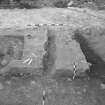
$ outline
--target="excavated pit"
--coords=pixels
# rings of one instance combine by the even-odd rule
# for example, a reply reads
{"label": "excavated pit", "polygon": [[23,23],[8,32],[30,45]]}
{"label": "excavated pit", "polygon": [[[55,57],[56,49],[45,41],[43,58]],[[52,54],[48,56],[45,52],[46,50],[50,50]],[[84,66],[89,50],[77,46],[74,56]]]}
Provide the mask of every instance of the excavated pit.
{"label": "excavated pit", "polygon": [[105,80],[105,76],[104,78],[105,72],[105,63],[100,56],[96,54],[92,48],[90,47],[88,41],[84,38],[86,37],[82,37],[84,36],[80,34],[82,34],[80,30],[78,28],[75,32],[74,36],[73,37],[80,45],[81,48],[87,60],[87,62],[91,63],[90,69],[86,71],[88,75],[92,78],[99,78],[103,80],[104,82]]}

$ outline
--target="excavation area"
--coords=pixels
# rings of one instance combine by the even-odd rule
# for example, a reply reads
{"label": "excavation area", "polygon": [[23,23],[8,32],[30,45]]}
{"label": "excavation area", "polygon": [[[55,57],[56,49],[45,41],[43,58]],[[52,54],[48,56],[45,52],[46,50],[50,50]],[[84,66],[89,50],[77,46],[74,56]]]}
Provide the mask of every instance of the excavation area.
{"label": "excavation area", "polygon": [[105,40],[105,11],[98,11],[87,9],[74,8],[68,8],[64,9],[58,8],[50,8],[26,10],[24,9],[20,10],[20,9],[9,10],[9,9],[5,10],[1,9],[0,12],[0,105],[104,105],[105,101]]}

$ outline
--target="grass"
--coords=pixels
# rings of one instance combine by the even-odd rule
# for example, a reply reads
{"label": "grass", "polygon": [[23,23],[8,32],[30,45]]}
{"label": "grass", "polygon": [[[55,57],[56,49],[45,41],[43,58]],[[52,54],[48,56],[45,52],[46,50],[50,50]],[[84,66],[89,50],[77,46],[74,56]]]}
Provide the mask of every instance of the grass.
{"label": "grass", "polygon": [[100,10],[105,9],[105,1],[103,0],[12,0],[14,1],[8,0],[0,0],[0,8],[4,9],[8,9],[9,7],[9,9],[20,8],[24,8],[29,9],[36,8],[51,7],[63,8],[67,8],[67,4],[71,1],[73,1],[73,4],[70,6],[77,7],[82,7],[80,8],[84,7],[93,8],[91,9],[98,8]]}

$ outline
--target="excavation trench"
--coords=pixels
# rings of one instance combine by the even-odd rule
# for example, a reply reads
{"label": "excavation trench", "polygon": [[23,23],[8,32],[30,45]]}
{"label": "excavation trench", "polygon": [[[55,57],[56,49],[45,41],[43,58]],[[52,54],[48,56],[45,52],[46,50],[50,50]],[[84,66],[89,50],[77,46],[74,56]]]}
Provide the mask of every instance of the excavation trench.
{"label": "excavation trench", "polygon": [[88,43],[86,39],[83,37],[79,31],[76,31],[74,37],[73,37],[80,45],[81,49],[83,52],[87,60],[87,62],[91,63],[93,65],[90,66],[90,70],[87,70],[86,73],[87,73],[89,77],[94,78],[99,78],[103,80],[105,80],[105,76],[104,78],[105,72],[105,63],[102,59],[101,57],[96,54],[95,53],[92,49],[93,48],[90,48]]}

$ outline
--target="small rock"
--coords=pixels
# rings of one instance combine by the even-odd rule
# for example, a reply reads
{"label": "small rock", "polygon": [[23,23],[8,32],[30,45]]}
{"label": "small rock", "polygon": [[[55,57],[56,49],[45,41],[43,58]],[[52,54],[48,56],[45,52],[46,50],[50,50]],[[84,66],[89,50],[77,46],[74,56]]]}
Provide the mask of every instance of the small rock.
{"label": "small rock", "polygon": [[101,86],[101,89],[105,89],[105,84],[102,83],[100,86]]}
{"label": "small rock", "polygon": [[11,81],[6,81],[6,84],[11,85]]}
{"label": "small rock", "polygon": [[35,81],[31,81],[31,85],[35,85],[37,83]]}
{"label": "small rock", "polygon": [[69,81],[72,81],[72,79],[70,78],[66,79]]}
{"label": "small rock", "polygon": [[85,94],[87,90],[86,89],[85,87],[83,90],[83,91]]}

